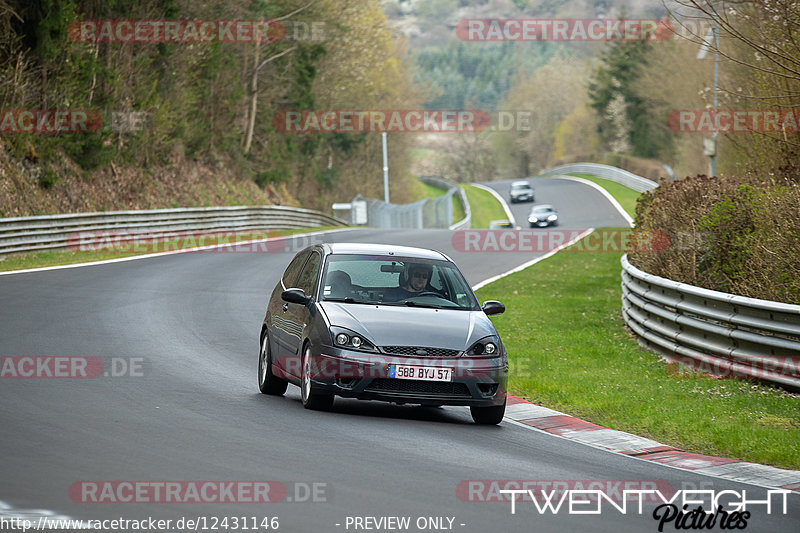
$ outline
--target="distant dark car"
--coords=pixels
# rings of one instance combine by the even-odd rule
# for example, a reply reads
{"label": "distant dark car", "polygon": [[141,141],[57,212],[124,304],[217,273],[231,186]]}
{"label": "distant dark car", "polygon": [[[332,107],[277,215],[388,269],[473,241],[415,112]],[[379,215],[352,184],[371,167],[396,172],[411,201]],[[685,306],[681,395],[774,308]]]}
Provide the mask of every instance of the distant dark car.
{"label": "distant dark car", "polygon": [[[330,409],[335,396],[410,404],[470,406],[476,424],[499,424],[505,413],[508,366],[505,347],[488,315],[503,313],[505,308],[500,302],[488,301],[481,306],[454,262],[439,252],[417,248],[363,244],[327,243],[310,246],[295,255],[271,295],[262,327],[258,375],[259,390],[264,394],[283,395],[289,382],[299,386],[304,407],[323,410]],[[420,292],[411,292],[401,287],[411,284]]]}
{"label": "distant dark car", "polygon": [[528,217],[528,221],[531,228],[538,227],[553,226],[558,224],[558,214],[551,204],[541,204],[533,207]]}
{"label": "distant dark car", "polygon": [[516,181],[511,183],[510,198],[511,203],[534,201],[534,191],[530,184],[526,181]]}

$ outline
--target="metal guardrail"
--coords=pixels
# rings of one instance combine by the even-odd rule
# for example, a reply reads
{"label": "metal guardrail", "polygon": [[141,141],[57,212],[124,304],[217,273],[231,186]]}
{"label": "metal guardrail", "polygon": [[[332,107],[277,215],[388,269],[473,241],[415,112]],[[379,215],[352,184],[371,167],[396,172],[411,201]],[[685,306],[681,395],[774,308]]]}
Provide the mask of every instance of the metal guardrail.
{"label": "metal guardrail", "polygon": [[447,228],[451,230],[469,229],[471,225],[471,209],[467,199],[466,194],[462,187],[454,182],[438,176],[423,176],[419,178],[422,182],[448,191],[448,195],[455,194],[465,214],[465,218],[450,225]]}
{"label": "metal guardrail", "polygon": [[565,174],[588,174],[620,183],[639,192],[643,192],[651,190],[657,187],[658,183],[627,171],[616,167],[606,165],[591,163],[577,163],[559,166],[548,170],[540,175]]}
{"label": "metal guardrail", "polygon": [[175,232],[220,232],[299,228],[326,225],[345,225],[344,221],[313,210],[280,206],[262,206],[254,207],[237,206],[231,207],[186,208],[131,211],[101,212],[6,218],[0,219],[0,254],[15,253],[67,248],[77,240],[81,232],[129,232],[140,237],[168,235]]}
{"label": "metal guardrail", "polygon": [[[421,229],[426,228],[458,229],[469,228],[471,217],[471,212],[463,189],[455,183],[437,176],[424,176],[417,178],[422,182],[447,191],[444,195],[434,198],[429,198],[408,204],[394,204],[375,199],[365,198],[359,194],[351,203],[362,201],[367,203],[367,225],[375,227],[388,229],[401,228]],[[453,223],[453,207],[452,198],[454,194],[464,209],[465,216],[463,220]]]}
{"label": "metal guardrail", "polygon": [[727,294],[681,283],[646,273],[630,264],[625,254],[622,258],[622,308],[624,321],[644,346],[663,355],[667,360],[679,362],[689,367],[717,375],[749,377],[800,389],[800,306]]}

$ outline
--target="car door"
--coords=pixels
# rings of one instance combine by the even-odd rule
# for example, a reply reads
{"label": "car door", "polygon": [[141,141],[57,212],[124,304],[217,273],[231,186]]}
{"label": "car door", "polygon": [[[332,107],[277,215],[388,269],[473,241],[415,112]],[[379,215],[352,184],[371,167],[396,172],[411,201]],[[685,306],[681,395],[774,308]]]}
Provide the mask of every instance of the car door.
{"label": "car door", "polygon": [[286,269],[280,281],[271,295],[269,306],[270,322],[269,320],[270,345],[273,355],[273,363],[286,371],[285,358],[292,351],[293,347],[290,334],[291,324],[287,322],[286,314],[288,310],[288,304],[281,299],[281,293],[286,289],[295,287],[299,275],[309,256],[310,251],[304,251],[297,254]]}
{"label": "car door", "polygon": [[[310,305],[284,302],[283,307],[288,346],[288,351],[285,370],[295,376],[299,377],[300,369],[300,353],[302,348],[303,336],[305,329],[311,318]],[[313,251],[303,269],[295,285],[298,288],[302,289],[307,296],[316,297],[315,290],[321,269],[322,257],[318,251]]]}

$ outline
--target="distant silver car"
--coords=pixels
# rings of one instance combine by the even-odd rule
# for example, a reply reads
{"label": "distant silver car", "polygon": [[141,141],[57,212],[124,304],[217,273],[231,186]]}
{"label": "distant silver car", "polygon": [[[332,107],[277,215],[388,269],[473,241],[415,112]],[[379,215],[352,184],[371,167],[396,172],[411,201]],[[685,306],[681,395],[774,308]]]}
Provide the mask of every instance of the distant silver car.
{"label": "distant silver car", "polygon": [[261,328],[258,385],[262,394],[283,395],[289,382],[299,386],[304,407],[325,410],[331,408],[335,396],[427,405],[468,405],[477,424],[499,424],[505,414],[508,367],[506,349],[488,315],[503,313],[506,308],[499,301],[486,301],[482,306],[454,262],[440,252],[418,248],[368,244],[324,243],[305,248],[295,256],[272,292]]}
{"label": "distant silver car", "polygon": [[541,204],[533,207],[528,217],[528,221],[531,228],[539,227],[554,226],[558,224],[558,214],[552,205],[546,204]]}
{"label": "distant silver car", "polygon": [[528,181],[518,181],[512,182],[510,192],[510,199],[511,203],[521,202],[534,201],[534,191]]}

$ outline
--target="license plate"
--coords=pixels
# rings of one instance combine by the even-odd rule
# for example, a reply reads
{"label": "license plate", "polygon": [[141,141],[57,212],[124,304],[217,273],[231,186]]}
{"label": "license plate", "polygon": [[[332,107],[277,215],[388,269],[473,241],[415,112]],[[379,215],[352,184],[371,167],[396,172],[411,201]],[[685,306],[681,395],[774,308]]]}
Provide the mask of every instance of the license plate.
{"label": "license plate", "polygon": [[408,379],[432,381],[452,381],[452,368],[446,368],[431,367],[411,365],[398,365],[394,364],[390,366],[390,377],[398,379]]}

